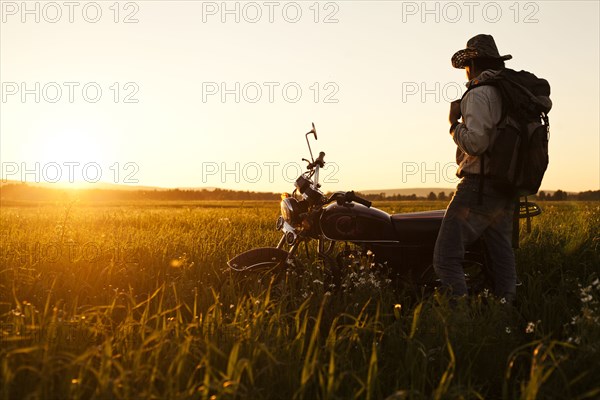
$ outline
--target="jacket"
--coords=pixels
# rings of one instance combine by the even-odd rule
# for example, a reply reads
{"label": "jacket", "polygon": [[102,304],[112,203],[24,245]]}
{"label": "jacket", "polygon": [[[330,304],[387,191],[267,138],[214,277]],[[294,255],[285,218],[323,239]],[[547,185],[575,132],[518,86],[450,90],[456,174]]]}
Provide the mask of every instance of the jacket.
{"label": "jacket", "polygon": [[[497,128],[502,117],[502,99],[499,89],[490,85],[482,85],[467,92],[461,102],[462,123],[458,124],[452,132],[453,139],[457,146],[456,161],[459,166],[456,174],[460,177],[471,174],[480,174],[480,157],[494,141],[497,134]],[[494,75],[498,71],[486,70],[466,84],[467,88],[479,83]]]}

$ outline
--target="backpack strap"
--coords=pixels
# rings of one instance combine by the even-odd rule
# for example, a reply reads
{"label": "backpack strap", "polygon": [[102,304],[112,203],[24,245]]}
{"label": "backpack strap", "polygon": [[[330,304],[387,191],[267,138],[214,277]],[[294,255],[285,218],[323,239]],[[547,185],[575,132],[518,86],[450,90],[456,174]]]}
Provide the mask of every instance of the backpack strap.
{"label": "backpack strap", "polygon": [[485,152],[479,157],[480,161],[480,175],[479,186],[478,201],[478,205],[482,205],[483,203],[483,189],[484,191],[485,170],[484,168]]}
{"label": "backpack strap", "polygon": [[513,219],[512,238],[512,245],[513,249],[519,249],[520,231],[519,217],[520,211],[520,206],[519,197],[515,195],[514,204],[515,202],[514,209]]}
{"label": "backpack strap", "polygon": [[502,107],[501,116],[499,124],[501,124],[505,121],[508,114],[509,107],[509,103],[510,99],[506,94],[502,84],[500,84],[501,78],[497,78],[495,79],[491,79],[471,85],[465,92],[461,98],[461,103],[464,98],[468,92],[478,87],[485,86],[494,86],[499,90],[502,101]]}
{"label": "backpack strap", "polygon": [[531,233],[531,220],[532,216],[530,215],[528,203],[527,196],[523,197],[525,198],[526,216],[526,219],[527,233]]}

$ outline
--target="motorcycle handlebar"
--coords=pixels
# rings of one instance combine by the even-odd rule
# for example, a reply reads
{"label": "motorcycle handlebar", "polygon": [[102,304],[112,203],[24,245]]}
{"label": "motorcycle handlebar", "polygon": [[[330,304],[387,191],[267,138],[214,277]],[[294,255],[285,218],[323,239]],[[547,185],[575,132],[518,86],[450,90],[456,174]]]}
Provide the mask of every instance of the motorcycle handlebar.
{"label": "motorcycle handlebar", "polygon": [[323,167],[325,163],[324,160],[325,154],[324,152],[320,152],[318,158],[315,160],[314,164],[317,165],[317,164],[321,167]]}
{"label": "motorcycle handlebar", "polygon": [[325,153],[324,152],[320,152],[318,157],[313,161],[315,162],[310,163],[307,165],[307,169],[311,170],[317,166],[321,167],[322,168],[324,167],[325,161],[324,162]]}
{"label": "motorcycle handlebar", "polygon": [[369,208],[372,206],[372,202],[362,198],[358,196],[353,192],[355,191],[349,191],[351,192],[346,192],[346,198],[348,201],[352,201],[363,205]]}

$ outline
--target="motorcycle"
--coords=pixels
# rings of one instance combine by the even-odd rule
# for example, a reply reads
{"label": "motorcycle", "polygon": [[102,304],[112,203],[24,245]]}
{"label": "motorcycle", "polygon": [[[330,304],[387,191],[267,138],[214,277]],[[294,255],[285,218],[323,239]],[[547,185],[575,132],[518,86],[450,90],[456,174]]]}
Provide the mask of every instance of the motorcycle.
{"label": "motorcycle", "polygon": [[[354,191],[336,192],[329,195],[324,194],[319,183],[319,171],[325,164],[325,152],[320,152],[318,157],[314,160],[309,138],[311,134],[317,141],[317,132],[313,122],[311,131],[305,134],[311,160],[301,159],[308,163],[305,171],[296,179],[293,193],[283,193],[280,205],[281,213],[276,222],[276,229],[282,232],[282,237],[276,247],[266,247],[249,250],[229,260],[228,265],[231,270],[240,272],[287,266],[292,268],[297,265],[296,259],[300,248],[303,243],[308,255],[308,242],[316,240],[317,257],[323,260],[333,276],[339,275],[348,266],[366,254],[375,261],[371,264],[385,267],[391,272],[391,276],[400,280],[436,288],[439,283],[432,267],[433,251],[445,210],[400,213],[391,215],[372,206],[372,202],[357,195]],[[479,290],[492,285],[486,254],[485,243],[480,239],[467,248],[464,266],[466,278],[472,290]],[[536,203],[522,201],[519,205],[519,217],[528,218],[541,214],[541,209]],[[336,250],[338,243],[343,245],[342,249]]]}

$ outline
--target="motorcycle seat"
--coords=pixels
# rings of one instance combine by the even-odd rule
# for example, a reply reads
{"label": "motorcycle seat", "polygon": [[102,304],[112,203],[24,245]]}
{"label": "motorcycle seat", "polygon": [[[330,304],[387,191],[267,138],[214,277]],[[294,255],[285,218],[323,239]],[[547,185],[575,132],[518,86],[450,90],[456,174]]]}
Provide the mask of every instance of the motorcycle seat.
{"label": "motorcycle seat", "polygon": [[440,226],[446,210],[434,210],[430,211],[404,213],[391,215],[391,220],[397,235],[400,240],[405,243],[410,242],[417,244],[431,244],[435,243]]}

